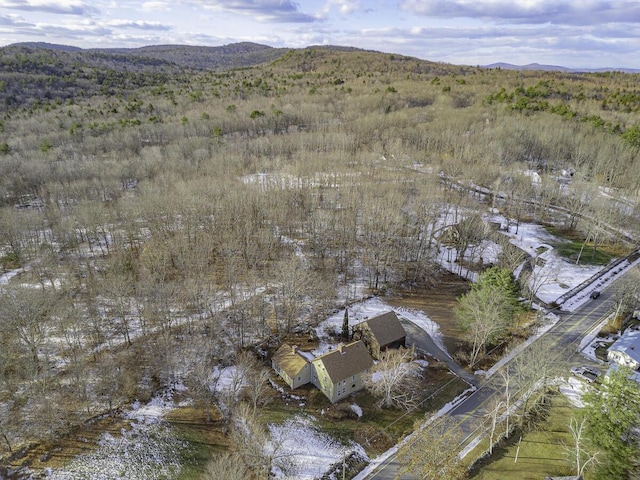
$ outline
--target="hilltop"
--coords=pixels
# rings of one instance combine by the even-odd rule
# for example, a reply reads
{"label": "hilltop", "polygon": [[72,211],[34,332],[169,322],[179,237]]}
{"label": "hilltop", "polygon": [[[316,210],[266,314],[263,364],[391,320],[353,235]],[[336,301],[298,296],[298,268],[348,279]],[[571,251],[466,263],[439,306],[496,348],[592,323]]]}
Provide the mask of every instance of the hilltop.
{"label": "hilltop", "polygon": [[252,66],[272,61],[286,53],[289,49],[282,49],[249,42],[242,42],[215,47],[183,45],[154,45],[135,48],[100,48],[84,49],[77,47],[39,42],[24,42],[3,47],[9,50],[19,49],[26,53],[32,53],[41,50],[70,53],[68,60],[83,62],[91,66],[104,66],[105,60],[109,58],[120,59],[128,59],[132,65],[132,69],[142,69],[146,66],[164,64],[184,69],[218,71],[233,68],[240,68]]}
{"label": "hilltop", "polygon": [[88,49],[45,43],[19,43],[0,48],[0,81],[3,87],[0,92],[0,102],[8,109],[28,107],[38,102],[57,101],[67,101],[75,97],[99,94],[110,95],[147,86],[157,86],[184,79],[184,75],[207,71],[220,71],[238,68],[244,68],[270,62],[280,57],[289,50],[245,42],[218,47],[206,47],[179,45],[160,45],[130,49]]}

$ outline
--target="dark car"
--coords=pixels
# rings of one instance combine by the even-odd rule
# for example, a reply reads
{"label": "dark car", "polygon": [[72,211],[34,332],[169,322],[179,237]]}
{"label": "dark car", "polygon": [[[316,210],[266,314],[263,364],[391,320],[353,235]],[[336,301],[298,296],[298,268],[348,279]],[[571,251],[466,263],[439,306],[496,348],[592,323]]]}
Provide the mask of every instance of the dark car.
{"label": "dark car", "polygon": [[592,299],[596,299],[600,296],[601,292],[597,290],[595,290],[590,294],[590,298]]}

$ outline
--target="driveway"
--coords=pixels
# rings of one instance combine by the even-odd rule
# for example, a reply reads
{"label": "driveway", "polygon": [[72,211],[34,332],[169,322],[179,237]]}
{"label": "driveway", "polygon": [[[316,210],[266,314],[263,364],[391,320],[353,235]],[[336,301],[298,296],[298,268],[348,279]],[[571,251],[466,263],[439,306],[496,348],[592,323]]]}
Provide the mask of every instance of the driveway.
{"label": "driveway", "polygon": [[451,371],[471,385],[477,386],[478,380],[476,376],[470,373],[455,362],[448,353],[440,348],[428,333],[411,322],[398,315],[401,322],[407,334],[406,344],[409,346],[413,345],[416,350],[428,355],[441,362],[445,363]]}

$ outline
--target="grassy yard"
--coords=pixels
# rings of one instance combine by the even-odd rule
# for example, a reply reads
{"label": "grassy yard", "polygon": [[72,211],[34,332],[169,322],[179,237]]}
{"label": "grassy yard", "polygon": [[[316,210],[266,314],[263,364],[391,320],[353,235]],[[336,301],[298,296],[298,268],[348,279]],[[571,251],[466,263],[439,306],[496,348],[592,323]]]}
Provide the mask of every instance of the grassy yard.
{"label": "grassy yard", "polygon": [[190,407],[182,407],[169,412],[167,418],[176,437],[188,446],[182,450],[182,468],[177,480],[190,480],[201,476],[207,463],[214,453],[224,452],[228,447],[228,438],[223,434],[219,418],[207,423],[203,410]]}
{"label": "grassy yard", "polygon": [[[566,476],[574,474],[565,445],[571,445],[571,436],[568,429],[568,424],[574,412],[574,408],[562,394],[556,394],[551,397],[551,401],[547,416],[539,422],[533,430],[523,433],[521,442],[519,433],[514,434],[507,444],[499,448],[495,449],[492,457],[482,461],[474,469],[471,478],[475,480],[538,480],[543,479],[547,476]],[[478,455],[488,447],[486,443],[475,449],[469,456]]]}
{"label": "grassy yard", "polygon": [[614,245],[606,243],[598,244],[595,249],[593,243],[588,242],[584,245],[584,238],[577,233],[579,232],[562,230],[550,226],[546,228],[550,233],[559,238],[560,240],[554,244],[555,251],[561,256],[570,261],[576,262],[579,257],[581,265],[605,265],[611,260],[625,255],[629,253],[622,245]]}

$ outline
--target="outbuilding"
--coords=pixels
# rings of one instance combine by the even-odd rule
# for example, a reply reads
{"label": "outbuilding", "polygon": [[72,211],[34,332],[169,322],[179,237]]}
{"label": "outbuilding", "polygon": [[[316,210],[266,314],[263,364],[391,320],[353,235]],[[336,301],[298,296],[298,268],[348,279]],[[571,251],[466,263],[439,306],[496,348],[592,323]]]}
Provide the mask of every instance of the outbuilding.
{"label": "outbuilding", "polygon": [[389,348],[399,348],[405,346],[406,337],[406,333],[402,325],[394,311],[390,311],[359,323],[353,326],[353,340],[360,340],[365,344],[371,355],[376,360],[380,359],[380,353]]}

